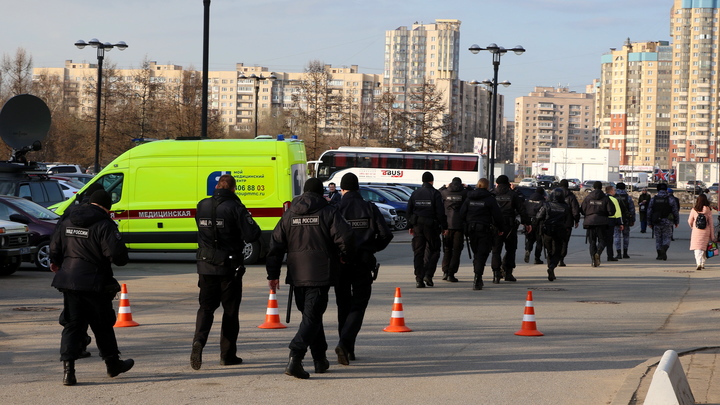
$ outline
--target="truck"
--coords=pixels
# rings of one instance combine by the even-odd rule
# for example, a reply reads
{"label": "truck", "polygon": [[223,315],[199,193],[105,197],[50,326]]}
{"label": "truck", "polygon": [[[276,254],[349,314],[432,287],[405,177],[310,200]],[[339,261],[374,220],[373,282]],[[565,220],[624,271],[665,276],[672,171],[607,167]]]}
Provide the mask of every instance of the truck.
{"label": "truck", "polygon": [[635,173],[628,173],[624,176],[622,180],[626,185],[630,191],[636,190],[640,190],[649,186],[650,173],[641,172],[637,172]]}
{"label": "truck", "polygon": [[30,255],[36,253],[36,248],[30,246],[30,235],[28,225],[10,221],[0,220],[0,276],[5,276],[10,275],[19,269],[24,255]]}
{"label": "truck", "polygon": [[689,181],[693,182],[689,188],[694,188],[698,181],[706,184],[718,183],[720,164],[715,162],[706,163],[696,162],[677,162],[675,173],[676,173],[676,187],[681,190],[687,189]]}
{"label": "truck", "polygon": [[59,214],[83,196],[85,190],[92,184],[100,184],[110,193],[113,203],[111,213],[130,251],[151,252],[197,251],[197,230],[195,215],[197,202],[213,194],[220,175],[231,174],[237,181],[236,193],[262,230],[262,240],[244,245],[245,264],[255,263],[267,250],[271,233],[280,218],[289,207],[293,198],[301,194],[307,175],[307,161],[304,143],[297,139],[286,139],[281,134],[275,139],[267,135],[253,139],[205,139],[153,141],[135,146],[119,156],[108,165],[72,198],[54,207]]}

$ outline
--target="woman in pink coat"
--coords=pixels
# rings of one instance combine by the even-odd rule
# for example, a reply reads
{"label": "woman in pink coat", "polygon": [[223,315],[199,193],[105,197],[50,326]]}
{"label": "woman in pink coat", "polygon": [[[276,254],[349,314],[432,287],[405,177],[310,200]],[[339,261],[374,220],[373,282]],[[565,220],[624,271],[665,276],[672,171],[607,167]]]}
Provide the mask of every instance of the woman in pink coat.
{"label": "woman in pink coat", "polygon": [[[694,207],[691,211],[688,219],[688,223],[691,229],[691,237],[689,249],[694,251],[696,263],[696,270],[704,269],[705,255],[708,242],[715,241],[714,224],[711,210],[709,206],[709,202],[705,194],[700,194],[697,199]],[[704,229],[697,229],[696,222],[699,214],[705,215],[706,225]]]}

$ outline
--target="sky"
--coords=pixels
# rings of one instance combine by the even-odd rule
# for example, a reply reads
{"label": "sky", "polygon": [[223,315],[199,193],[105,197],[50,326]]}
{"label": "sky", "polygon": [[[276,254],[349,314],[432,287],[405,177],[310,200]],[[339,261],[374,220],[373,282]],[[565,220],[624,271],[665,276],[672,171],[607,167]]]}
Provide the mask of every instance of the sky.
{"label": "sky", "polygon": [[[600,76],[600,57],[612,48],[621,48],[628,37],[632,42],[669,40],[669,19],[673,0],[473,0],[418,1],[358,0],[270,0],[254,2],[231,0],[210,0],[209,70],[235,70],[236,63],[268,67],[270,71],[301,72],[311,60],[318,60],[336,67],[358,65],[361,73],[383,74],[385,31],[418,23],[432,23],[437,19],[457,19],[461,21],[459,78],[466,81],[492,79],[492,55],[488,52],[472,53],[467,49],[474,44],[484,47],[491,43],[508,48],[521,44],[527,51],[520,56],[510,53],[502,57],[498,79],[513,84],[498,91],[506,97],[506,116],[512,118],[514,98],[527,95],[537,86],[563,86],[577,92],[585,92],[585,86]],[[49,0],[4,1],[0,13],[0,54],[13,56],[18,48],[23,48],[33,57],[33,67],[63,67],[66,60],[97,62],[96,51],[90,47],[80,50],[74,46],[75,41],[96,38],[103,42],[125,41],[129,46],[124,52],[114,49],[105,55],[105,64],[116,64],[118,68],[137,68],[146,60],[202,70],[204,0],[125,0],[121,1]]]}

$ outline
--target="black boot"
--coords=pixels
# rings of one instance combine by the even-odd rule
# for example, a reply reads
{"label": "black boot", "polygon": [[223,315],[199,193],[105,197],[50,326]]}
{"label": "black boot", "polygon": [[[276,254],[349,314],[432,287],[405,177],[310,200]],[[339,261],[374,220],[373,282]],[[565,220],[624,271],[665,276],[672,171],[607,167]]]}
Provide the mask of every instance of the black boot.
{"label": "black boot", "polygon": [[120,360],[118,356],[116,356],[105,360],[106,365],[107,373],[109,377],[115,377],[120,374],[129,371],[134,365],[134,360],[130,359],[124,360]]}
{"label": "black boot", "polygon": [[656,250],[657,254],[656,260],[662,260],[662,250]]}
{"label": "black boot", "polygon": [[662,254],[661,259],[666,261],[667,259],[667,250],[669,249],[669,245],[665,245],[661,246],[661,252]]}
{"label": "black boot", "polygon": [[622,254],[622,253],[620,249],[617,249],[617,253],[615,257],[617,259],[621,259],[623,257]]}
{"label": "black boot", "polygon": [[448,274],[447,281],[450,282],[456,282],[460,281],[453,275],[455,274]]}
{"label": "black boot", "polygon": [[448,279],[448,274],[447,272],[443,272],[443,275],[442,280],[447,281]]}
{"label": "black boot", "polygon": [[482,290],[483,285],[482,276],[476,275],[475,274],[473,285],[473,290]]}
{"label": "black boot", "polygon": [[513,275],[513,269],[505,269],[505,275],[504,277],[505,281],[515,282],[517,281],[515,277]]}
{"label": "black boot", "polygon": [[493,271],[493,284],[499,284],[502,277],[501,272],[499,271]]}
{"label": "black boot", "polygon": [[548,268],[547,272],[548,274],[548,280],[552,282],[553,281],[557,278],[555,276],[554,269],[552,268]]}
{"label": "black boot", "polygon": [[192,348],[190,360],[191,368],[195,370],[200,370],[202,363],[202,356],[203,346],[202,342],[198,341],[193,341]]}
{"label": "black boot", "polygon": [[566,265],[563,259],[562,258],[559,262],[558,266],[561,267],[566,267]]}
{"label": "black boot", "polygon": [[75,370],[74,365],[75,364],[74,360],[63,361],[64,372],[63,381],[63,385],[67,386],[71,386],[76,384],[77,382],[75,374]]}
{"label": "black boot", "polygon": [[628,249],[623,249],[623,256],[621,256],[625,259],[629,259],[631,257],[628,254]]}
{"label": "black boot", "polygon": [[328,370],[330,366],[329,362],[327,358],[323,358],[325,359],[318,360],[314,360],[315,373],[324,373]]}
{"label": "black boot", "polygon": [[307,379],[311,376],[304,369],[302,363],[302,359],[296,356],[290,356],[289,361],[287,365],[284,373],[287,375],[302,379]]}
{"label": "black boot", "polygon": [[524,261],[525,263],[529,263],[529,260],[531,252],[528,250],[526,250],[525,253],[524,257]]}

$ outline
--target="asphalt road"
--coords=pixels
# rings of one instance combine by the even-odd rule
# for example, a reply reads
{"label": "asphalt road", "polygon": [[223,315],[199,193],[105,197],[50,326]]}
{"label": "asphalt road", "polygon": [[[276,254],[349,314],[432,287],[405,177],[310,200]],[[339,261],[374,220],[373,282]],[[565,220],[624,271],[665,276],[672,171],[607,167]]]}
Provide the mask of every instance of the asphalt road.
{"label": "asphalt road", "polygon": [[[263,265],[247,266],[238,353],[245,361],[241,366],[219,366],[219,325],[212,330],[201,371],[191,370],[189,360],[197,301],[197,278],[192,255],[133,255],[131,264],[115,270],[119,282],[127,284],[133,317],[140,327],[115,329],[124,358],[135,358],[135,368],[117,378],[108,379],[94,343],[90,347],[93,357],[77,361],[78,386],[64,388],[58,352],[61,328],[56,321],[62,307],[61,294],[49,286],[53,276],[26,265],[14,275],[0,279],[0,391],[6,404],[60,404],[64,403],[145,404],[249,403],[256,404],[438,404],[442,403],[513,404],[609,404],[618,399],[623,387],[637,379],[633,368],[669,349],[680,351],[718,345],[720,259],[709,259],[706,271],[696,271],[692,254],[688,249],[689,231],[684,217],[666,261],[655,261],[654,241],[637,227],[632,231],[631,258],[591,268],[582,230],[575,230],[566,268],[558,268],[556,282],[547,282],[545,266],[522,263],[522,252],[518,253],[517,283],[491,284],[488,267],[483,291],[472,291],[472,265],[464,251],[458,283],[443,282],[437,276],[434,288],[415,289],[412,271],[412,256],[407,233],[396,233],[396,241],[377,256],[382,265],[356,349],[357,361],[348,366],[337,365],[333,350],[336,341],[336,307],[330,305],[325,317],[331,367],[327,374],[311,374],[310,380],[299,380],[282,374],[288,355],[287,345],[297,329],[299,314],[296,310],[287,329],[267,330],[256,328],[264,321],[268,292]],[[405,321],[413,333],[383,333],[389,322],[396,286],[402,289]],[[537,327],[545,336],[524,338],[513,334],[520,329],[528,290],[533,292]],[[277,293],[283,320],[287,299],[286,285]],[[309,355],[304,364],[312,372]]]}

